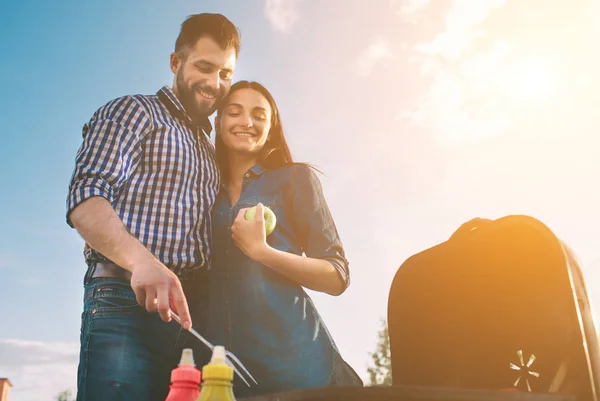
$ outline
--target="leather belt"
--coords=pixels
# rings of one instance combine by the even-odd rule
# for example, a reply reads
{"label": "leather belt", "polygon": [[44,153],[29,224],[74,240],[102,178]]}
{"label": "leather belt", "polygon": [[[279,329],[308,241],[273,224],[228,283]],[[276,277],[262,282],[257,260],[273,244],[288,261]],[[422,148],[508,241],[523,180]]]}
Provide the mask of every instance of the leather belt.
{"label": "leather belt", "polygon": [[127,280],[131,280],[131,272],[111,262],[96,262],[94,271],[91,278],[105,277],[103,278],[115,278]]}

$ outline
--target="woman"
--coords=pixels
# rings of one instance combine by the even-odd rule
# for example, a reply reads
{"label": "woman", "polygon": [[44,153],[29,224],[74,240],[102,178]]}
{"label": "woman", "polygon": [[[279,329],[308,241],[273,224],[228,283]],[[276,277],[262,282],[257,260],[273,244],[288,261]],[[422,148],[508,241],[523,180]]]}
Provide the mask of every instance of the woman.
{"label": "woman", "polygon": [[[209,335],[214,343],[223,345],[240,359],[258,381],[258,386],[248,389],[239,379],[234,383],[235,395],[241,397],[299,389],[338,385],[363,385],[358,376],[342,359],[333,340],[303,287],[339,296],[349,285],[349,270],[340,239],[324,198],[318,178],[309,166],[293,162],[285,140],[276,103],[266,88],[255,82],[240,81],[232,86],[216,117],[216,152],[221,174],[222,188],[213,207],[212,224],[213,229]],[[274,211],[277,219],[275,230],[267,237],[261,211],[264,204]],[[245,210],[258,204],[257,220],[249,221],[244,218]]]}

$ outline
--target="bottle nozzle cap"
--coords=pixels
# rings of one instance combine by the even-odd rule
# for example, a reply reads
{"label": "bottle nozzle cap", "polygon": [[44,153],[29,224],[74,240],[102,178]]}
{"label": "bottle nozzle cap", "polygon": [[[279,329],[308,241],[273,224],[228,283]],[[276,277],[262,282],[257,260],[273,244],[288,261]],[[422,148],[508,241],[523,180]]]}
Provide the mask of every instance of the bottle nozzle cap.
{"label": "bottle nozzle cap", "polygon": [[226,380],[230,381],[233,379],[234,371],[232,367],[227,363],[226,358],[226,351],[224,347],[217,345],[213,349],[212,357],[209,364],[204,365],[202,372],[204,380],[210,380],[215,379]]}
{"label": "bottle nozzle cap", "polygon": [[195,366],[195,363],[192,349],[187,348],[183,350],[179,366],[185,365],[190,366]]}
{"label": "bottle nozzle cap", "polygon": [[218,345],[214,347],[212,357],[210,363],[213,364],[224,364],[226,363],[225,354],[225,348],[222,346]]}

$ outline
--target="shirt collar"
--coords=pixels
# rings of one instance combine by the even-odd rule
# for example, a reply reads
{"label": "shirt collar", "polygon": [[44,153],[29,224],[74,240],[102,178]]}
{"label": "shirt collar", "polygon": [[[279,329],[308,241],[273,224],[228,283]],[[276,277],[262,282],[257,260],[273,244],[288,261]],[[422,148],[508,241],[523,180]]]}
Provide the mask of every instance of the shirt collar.
{"label": "shirt collar", "polygon": [[260,164],[256,164],[256,165],[249,169],[249,173],[253,174],[254,176],[258,176],[262,174],[267,169]]}
{"label": "shirt collar", "polygon": [[[246,178],[254,177],[259,176],[264,172],[268,170],[260,164],[256,164],[248,170],[245,174]],[[226,182],[222,181],[220,185],[224,188],[228,188]]]}
{"label": "shirt collar", "polygon": [[169,86],[165,85],[156,93],[162,103],[166,106],[173,116],[180,118],[187,122],[191,127],[200,127],[208,137],[212,130],[212,126],[208,117],[203,118],[198,124],[194,125],[190,117],[179,100],[174,92]]}

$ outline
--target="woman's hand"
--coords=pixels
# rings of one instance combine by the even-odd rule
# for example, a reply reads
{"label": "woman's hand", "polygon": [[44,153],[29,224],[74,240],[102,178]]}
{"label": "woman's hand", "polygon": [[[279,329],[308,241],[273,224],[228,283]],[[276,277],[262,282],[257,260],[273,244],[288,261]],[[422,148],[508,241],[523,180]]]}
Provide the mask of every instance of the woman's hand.
{"label": "woman's hand", "polygon": [[245,220],[245,213],[250,208],[244,208],[240,210],[231,228],[232,238],[237,247],[250,258],[256,261],[260,260],[261,256],[269,247],[266,241],[266,236],[263,205],[260,202],[257,207],[255,220]]}
{"label": "woman's hand", "polygon": [[231,228],[233,241],[243,253],[253,260],[285,276],[289,279],[311,290],[324,292],[333,295],[339,295],[345,290],[346,286],[341,276],[332,263],[327,260],[301,256],[293,253],[278,250],[267,244],[266,237],[263,205],[258,203],[256,213],[256,220],[249,221],[245,219],[246,208],[240,210]]}

